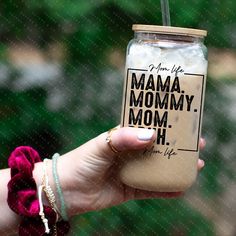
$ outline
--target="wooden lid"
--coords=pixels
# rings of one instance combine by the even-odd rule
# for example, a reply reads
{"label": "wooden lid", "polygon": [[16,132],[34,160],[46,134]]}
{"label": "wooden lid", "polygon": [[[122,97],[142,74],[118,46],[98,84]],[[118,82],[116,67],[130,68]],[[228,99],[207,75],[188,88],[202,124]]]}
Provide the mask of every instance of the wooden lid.
{"label": "wooden lid", "polygon": [[184,28],[167,26],[149,25],[135,24],[132,26],[132,30],[134,31],[143,32],[150,32],[162,34],[179,35],[187,36],[198,37],[202,38],[206,36],[207,35],[207,31],[203,30],[188,28]]}

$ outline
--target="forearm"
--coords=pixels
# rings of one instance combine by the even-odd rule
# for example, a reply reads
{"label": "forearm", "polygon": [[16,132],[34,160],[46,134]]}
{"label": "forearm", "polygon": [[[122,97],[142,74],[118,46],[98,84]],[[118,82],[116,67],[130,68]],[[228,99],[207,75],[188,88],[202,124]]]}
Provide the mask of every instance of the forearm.
{"label": "forearm", "polygon": [[7,191],[8,193],[7,185],[10,179],[10,169],[3,169],[5,170],[0,170],[0,235],[11,235],[16,234],[19,221],[19,217],[10,209],[7,203]]}
{"label": "forearm", "polygon": [[[97,141],[91,140],[90,142],[60,157],[57,164],[56,168],[58,176],[65,200],[66,210],[69,217],[78,214],[97,208],[94,202],[96,202],[97,198],[100,194],[95,190],[100,187],[100,185],[90,186],[90,184],[99,180],[100,180],[99,175],[97,178],[97,174],[104,173],[103,169],[110,166],[110,160],[107,164],[107,161],[97,155],[102,145],[97,145]],[[11,178],[10,173],[10,169],[0,170],[0,235],[17,235],[18,230],[21,217],[11,210],[7,203],[8,189],[8,183]],[[61,203],[58,197],[58,193],[55,186],[55,181],[52,170],[52,161],[47,162],[47,172],[49,183],[55,195],[57,204],[60,209]],[[43,162],[35,163],[33,174],[37,187],[41,186],[44,173]],[[43,203],[46,205],[50,205],[44,193],[43,196]],[[94,172],[94,169],[99,169]],[[105,137],[101,139],[104,141]],[[103,145],[106,145],[105,141]]]}

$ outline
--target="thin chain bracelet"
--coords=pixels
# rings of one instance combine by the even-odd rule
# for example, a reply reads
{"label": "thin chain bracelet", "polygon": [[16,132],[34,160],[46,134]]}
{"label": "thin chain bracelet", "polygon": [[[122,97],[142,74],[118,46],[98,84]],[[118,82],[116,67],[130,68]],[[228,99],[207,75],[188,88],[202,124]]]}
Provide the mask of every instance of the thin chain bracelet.
{"label": "thin chain bracelet", "polygon": [[[52,208],[55,212],[57,217],[56,222],[58,222],[59,218],[60,212],[56,204],[56,198],[50,185],[49,186],[49,181],[47,173],[47,164],[49,160],[50,159],[45,158],[43,162],[43,169],[44,173],[43,180],[43,189]],[[57,231],[56,224],[55,222],[54,229],[54,235],[57,235]]]}
{"label": "thin chain bracelet", "polygon": [[45,193],[52,208],[56,211],[58,219],[57,217],[57,221],[58,220],[60,215],[60,211],[56,204],[56,198],[54,193],[50,185],[49,186],[49,181],[47,173],[47,164],[49,160],[50,159],[44,159],[44,175],[45,177],[44,182],[45,180],[44,189]]}

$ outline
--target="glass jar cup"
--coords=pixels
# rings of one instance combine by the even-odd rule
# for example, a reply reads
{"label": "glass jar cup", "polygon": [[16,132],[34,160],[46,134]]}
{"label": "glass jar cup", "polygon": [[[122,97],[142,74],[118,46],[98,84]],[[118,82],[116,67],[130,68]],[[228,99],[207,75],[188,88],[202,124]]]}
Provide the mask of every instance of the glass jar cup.
{"label": "glass jar cup", "polygon": [[141,152],[129,152],[129,158],[123,159],[120,175],[121,180],[126,184],[133,187],[153,191],[172,192],[183,191],[190,187],[195,181],[197,174],[197,163],[199,155],[199,144],[200,138],[207,69],[207,49],[203,43],[204,38],[208,33],[203,30],[185,28],[145,25],[133,25],[134,37],[129,43],[127,48],[125,77],[123,99],[121,122],[121,126],[148,128],[154,129],[156,133],[156,139],[152,146]]}

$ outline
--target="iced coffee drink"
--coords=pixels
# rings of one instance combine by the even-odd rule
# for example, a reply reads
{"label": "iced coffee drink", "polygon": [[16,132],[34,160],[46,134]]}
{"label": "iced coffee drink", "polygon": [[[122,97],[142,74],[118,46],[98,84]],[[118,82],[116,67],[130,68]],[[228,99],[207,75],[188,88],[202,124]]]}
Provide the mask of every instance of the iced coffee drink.
{"label": "iced coffee drink", "polygon": [[134,25],[135,37],[129,44],[127,50],[125,79],[122,111],[121,126],[145,128],[154,129],[157,137],[152,146],[141,152],[135,152],[129,153],[130,157],[124,159],[120,175],[121,180],[126,184],[130,186],[142,189],[167,192],[184,191],[193,184],[197,174],[197,163],[199,155],[199,143],[201,128],[207,67],[207,60],[206,58],[207,50],[202,41],[206,35],[206,31],[200,30],[181,28],[157,26],[143,25]]}

